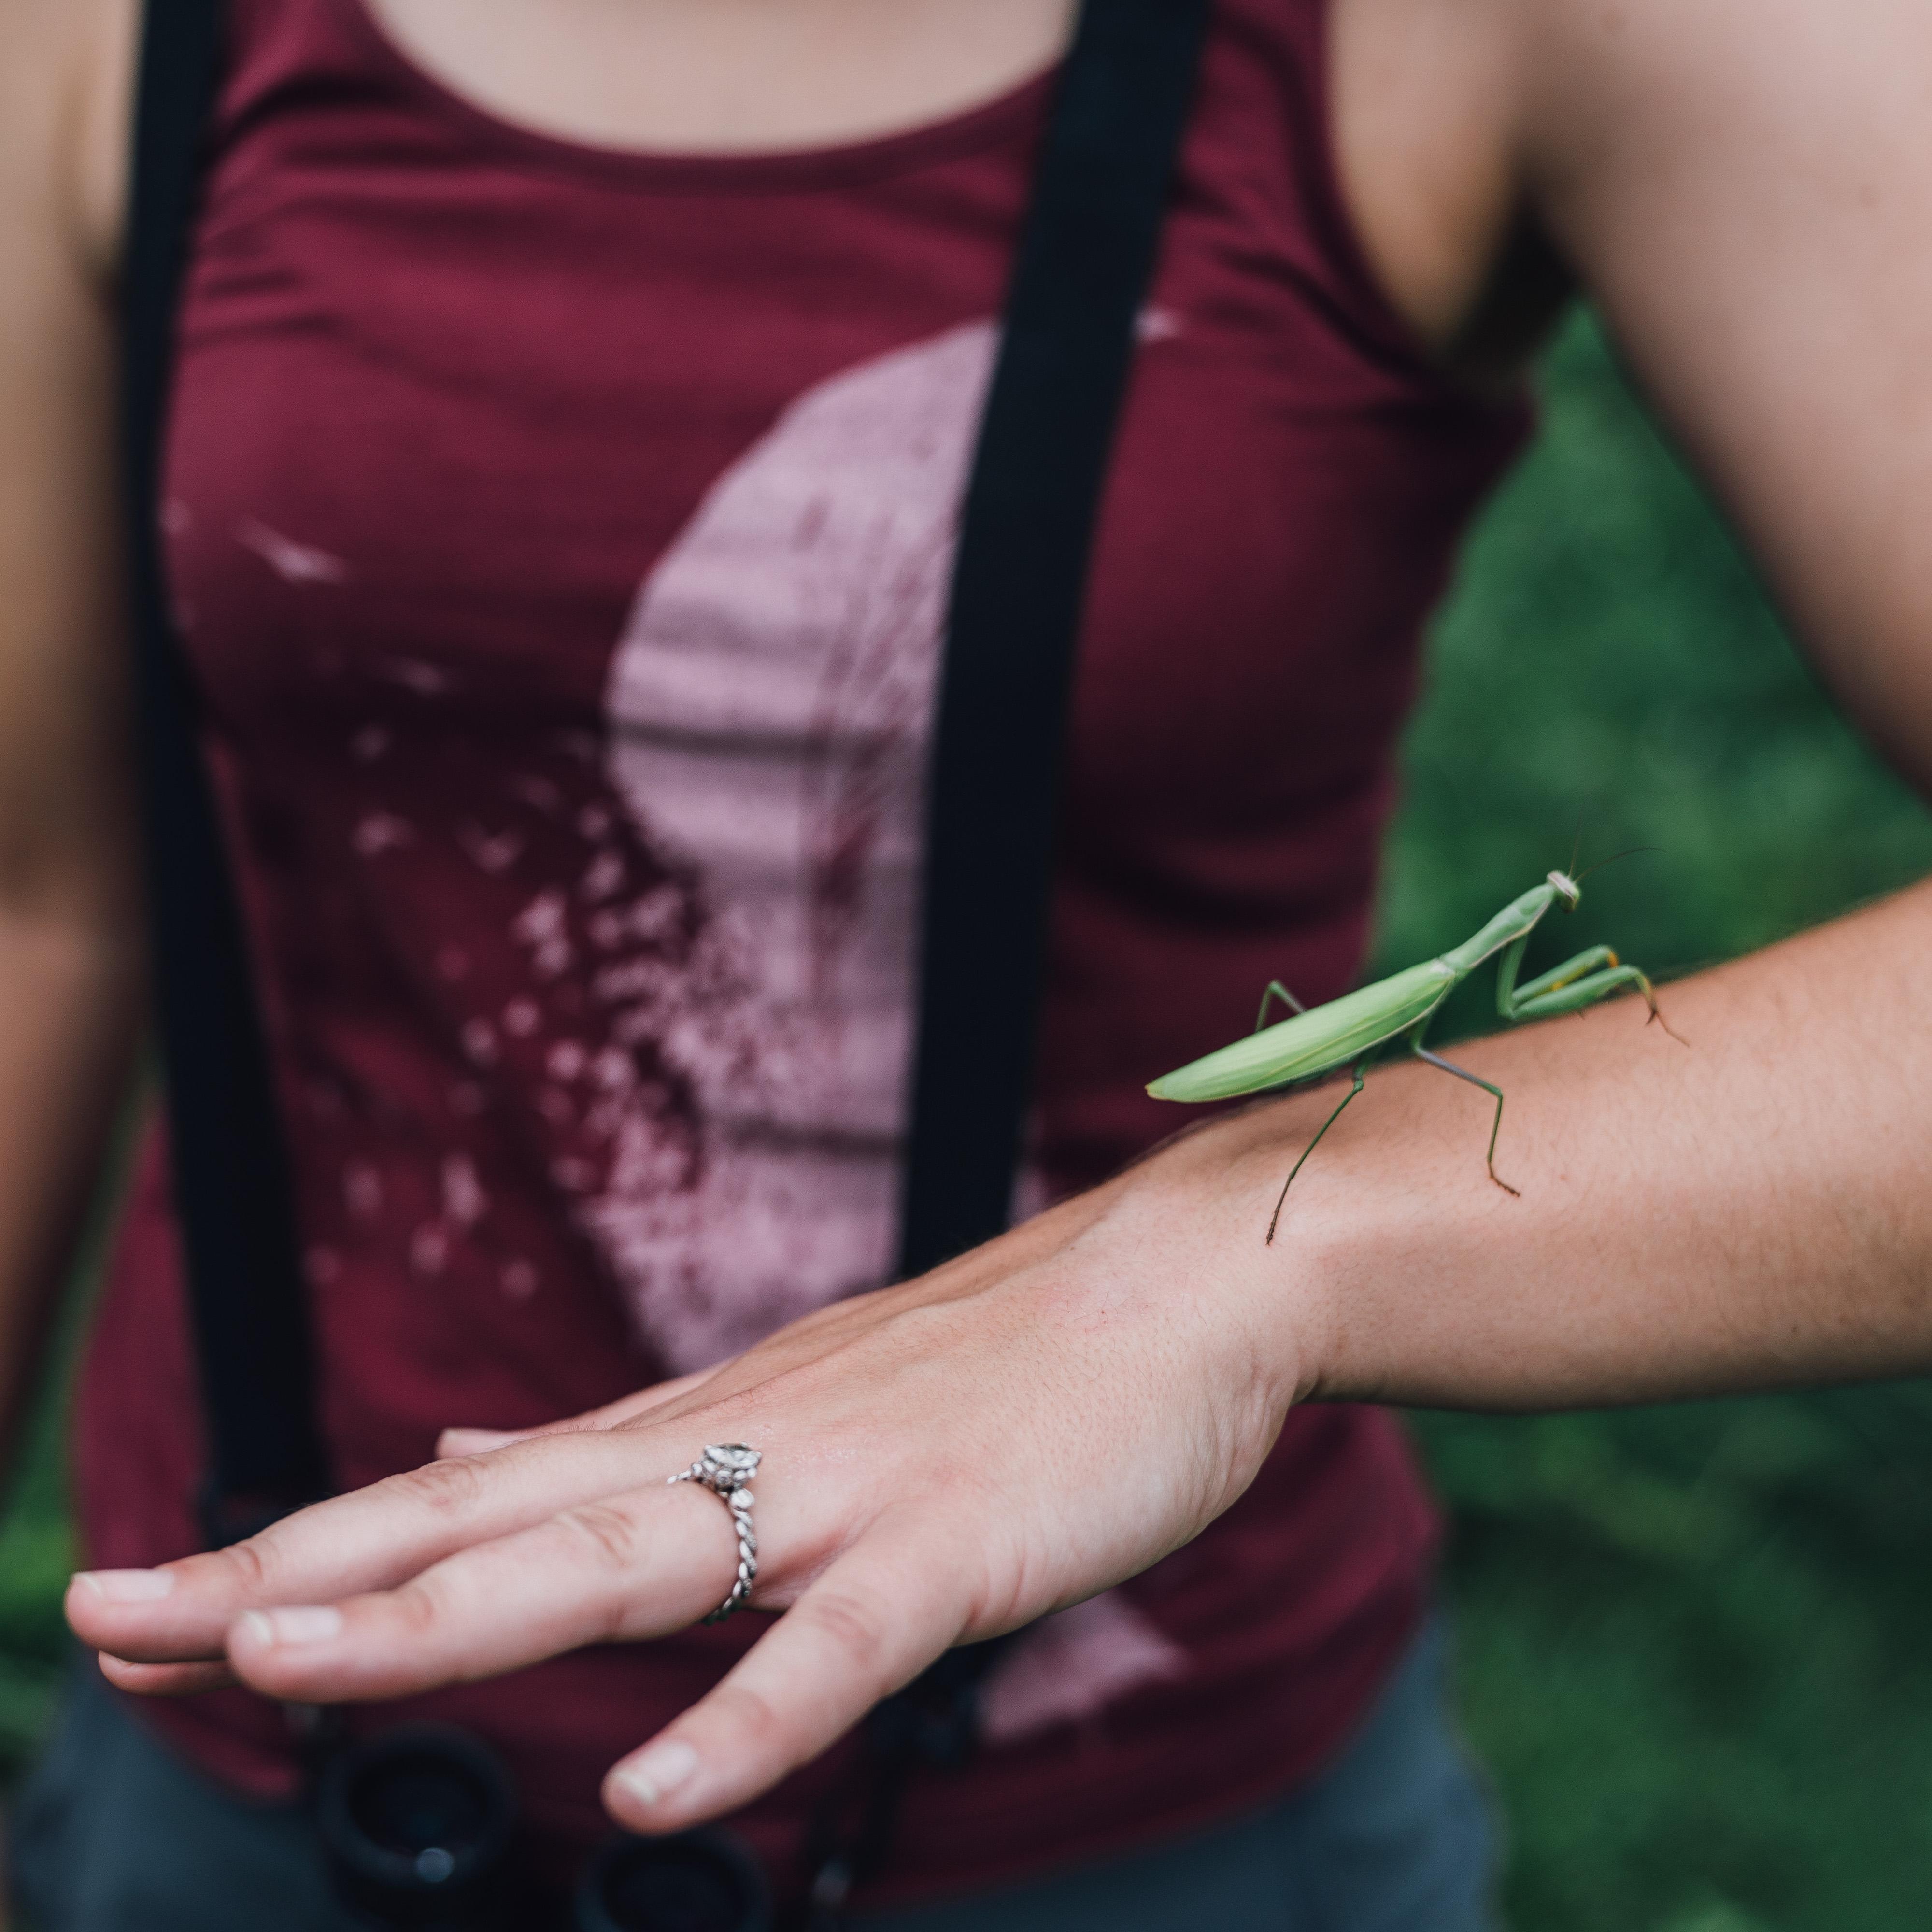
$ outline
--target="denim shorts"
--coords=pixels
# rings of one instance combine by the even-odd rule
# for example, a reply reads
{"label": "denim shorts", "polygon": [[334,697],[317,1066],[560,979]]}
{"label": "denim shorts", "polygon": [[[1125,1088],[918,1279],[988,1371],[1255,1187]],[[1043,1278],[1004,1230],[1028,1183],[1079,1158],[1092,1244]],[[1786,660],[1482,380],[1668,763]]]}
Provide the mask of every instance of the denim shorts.
{"label": "denim shorts", "polygon": [[[1253,1928],[1256,1932],[1497,1932],[1492,1896],[1495,1834],[1483,1783],[1458,1739],[1445,1701],[1446,1637],[1439,1618],[1426,1624],[1353,1738],[1313,1781],[1237,1821],[1048,1876],[933,1904],[854,1916],[854,1932],[1198,1932],[1204,1928]],[[316,1840],[301,1805],[252,1803],[213,1781],[161,1744],[108,1694],[89,1662],[77,1671],[53,1741],[14,1805],[10,1833],[12,1889],[22,1932],[346,1932],[348,1922],[332,1904]]]}

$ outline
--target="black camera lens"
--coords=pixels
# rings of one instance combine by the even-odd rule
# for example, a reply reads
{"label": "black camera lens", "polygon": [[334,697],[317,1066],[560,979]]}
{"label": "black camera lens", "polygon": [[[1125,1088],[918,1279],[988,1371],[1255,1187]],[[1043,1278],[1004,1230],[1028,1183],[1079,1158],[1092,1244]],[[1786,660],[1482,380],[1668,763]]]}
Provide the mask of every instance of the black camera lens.
{"label": "black camera lens", "polygon": [[770,1898],[760,1863],[747,1846],[726,1831],[708,1827],[663,1838],[618,1838],[609,1840],[594,1855],[584,1871],[575,1900],[578,1932],[767,1932],[771,1923]]}
{"label": "black camera lens", "polygon": [[318,1793],[318,1826],[338,1893],[353,1912],[373,1926],[483,1932],[502,1922],[505,1900],[494,1882],[510,1844],[516,1814],[513,1789],[506,1769],[488,1747],[467,1732],[440,1726],[416,1726],[381,1734],[342,1753],[328,1764]]}

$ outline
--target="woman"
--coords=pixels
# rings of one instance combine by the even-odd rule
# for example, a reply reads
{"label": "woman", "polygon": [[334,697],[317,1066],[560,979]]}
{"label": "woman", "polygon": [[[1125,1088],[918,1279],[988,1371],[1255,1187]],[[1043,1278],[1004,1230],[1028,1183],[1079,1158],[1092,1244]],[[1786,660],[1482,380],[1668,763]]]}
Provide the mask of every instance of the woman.
{"label": "woman", "polygon": [[[417,1698],[491,1732],[517,1758],[540,1823],[578,1840],[586,1760],[622,1756],[604,1786],[611,1815],[661,1832],[756,1804],[745,1828],[780,1869],[824,1766],[763,1798],[874,1700],[961,1640],[1090,1602],[986,1690],[991,1744],[962,1782],[913,1795],[893,1870],[908,1900],[1020,1882],[1028,1868],[1078,1867],[1083,1906],[1121,1916],[1124,1846],[1215,1827],[1193,1881],[1226,1862],[1233,1819],[1287,1810],[1348,1771],[1414,1662],[1429,1530],[1383,1424],[1311,1397],[1540,1405],[1858,1373],[1922,1360],[1919,1050],[1908,1021],[1927,902],[1911,896],[1672,992],[1670,1045],[1623,1006],[1468,1056],[1510,1094],[1507,1198],[1469,1159],[1475,1099],[1424,1070],[1390,1076],[1327,1138],[1262,1234],[1282,1176],[1326,1110],[1318,1096],[1224,1120],[1106,1178],[1166,1122],[1126,1096],[1237,1030],[1260,984],[1278,973],[1305,998],[1346,982],[1360,935],[1408,651],[1456,530],[1522,425],[1504,389],[1574,274],[1602,302],[1626,350],[1751,539],[1846,704],[1912,769],[1932,770],[1932,696],[1912,640],[1931,226],[1910,77],[1932,36],[1904,8],[1230,0],[1218,8],[1096,560],[1077,700],[1038,1168],[1058,1205],[936,1274],[837,1301],[881,1274],[903,1058],[908,846],[936,624],[934,589],[1064,8],[286,0],[238,9],[229,88],[189,296],[168,521],[182,620],[235,763],[233,806],[273,1007],[309,1232],[332,1438],[346,1478],[444,1458],[215,1557],[192,1548],[190,1402],[152,1176],[103,1320],[82,1426],[91,1544],[103,1569],[77,1581],[69,1614],[130,1690],[227,1684],[293,1701]],[[10,541],[21,970],[56,1017],[21,1042],[8,1119],[53,1118],[12,1170],[16,1328],[31,1325],[124,1052],[128,925],[112,614],[95,567],[109,518],[100,429],[129,22],[116,12],[29,9],[9,66],[68,82],[7,116],[23,188]],[[1465,1781],[1438,1778],[1378,1893],[1341,1922],[1454,1924],[1479,1918]],[[578,1654],[520,1691],[487,1679],[603,1640],[669,1639],[725,1595],[736,1556],[731,1513],[666,1480],[710,1442],[761,1452],[756,1609],[714,1636]],[[259,1792],[288,1760],[271,1712],[226,1691],[165,1720],[173,1745]],[[1276,1916],[1322,1910],[1363,1810],[1298,1846]],[[1440,1730],[1412,1723],[1394,1749],[1412,1768]]]}

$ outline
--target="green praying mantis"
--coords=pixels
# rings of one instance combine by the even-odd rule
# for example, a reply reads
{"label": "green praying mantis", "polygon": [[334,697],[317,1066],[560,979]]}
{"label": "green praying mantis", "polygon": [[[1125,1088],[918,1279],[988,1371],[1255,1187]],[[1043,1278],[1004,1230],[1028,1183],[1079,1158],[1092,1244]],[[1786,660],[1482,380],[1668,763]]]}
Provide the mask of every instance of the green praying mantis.
{"label": "green praying mantis", "polygon": [[[1400,1042],[1417,1058],[1486,1090],[1496,1102],[1486,1160],[1490,1180],[1514,1197],[1520,1192],[1496,1174],[1494,1158],[1504,1101],[1501,1088],[1424,1048],[1424,1036],[1440,1006],[1457,985],[1500,952],[1496,1001],[1500,1017],[1509,1023],[1580,1011],[1628,988],[1639,990],[1666,1034],[1685,1044],[1664,1019],[1650,979],[1606,945],[1589,947],[1520,988],[1516,981],[1529,936],[1554,904],[1574,912],[1580,900],[1580,878],[1554,870],[1496,914],[1471,938],[1451,950],[1312,1010],[1304,1008],[1277,980],[1264,991],[1253,1034],[1156,1079],[1147,1090],[1157,1099],[1198,1102],[1286,1089],[1349,1066],[1354,1083],[1296,1161],[1278,1197],[1266,1236],[1271,1245],[1290,1186],[1315,1148],[1363,1088],[1369,1063]],[[1279,999],[1294,1016],[1269,1027],[1270,1002]]]}

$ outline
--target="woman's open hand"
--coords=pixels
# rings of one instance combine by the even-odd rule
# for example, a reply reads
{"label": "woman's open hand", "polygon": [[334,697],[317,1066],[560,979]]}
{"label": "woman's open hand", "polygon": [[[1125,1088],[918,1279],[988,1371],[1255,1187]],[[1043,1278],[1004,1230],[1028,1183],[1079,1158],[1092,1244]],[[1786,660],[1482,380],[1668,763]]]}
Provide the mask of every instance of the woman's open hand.
{"label": "woman's open hand", "polygon": [[452,1430],[438,1462],[296,1514],[244,1544],[155,1570],[77,1576],[67,1599],[70,1622],[123,1688],[161,1694],[201,1688],[236,1676],[268,1696],[304,1702],[389,1698],[510,1670],[588,1642],[656,1638],[695,1622],[724,1600],[738,1562],[730,1512],[695,1484],[666,1486],[709,1442],[744,1442],[764,1454],[755,1483],[758,1564],[754,1610],[787,1612],[707,1696],[611,1772],[604,1795],[612,1815],[632,1828],[674,1829],[740,1806],[824,1748],[950,1646],[1008,1630],[1130,1576],[1190,1539],[1240,1495],[1272,1444],[1294,1390],[1295,1366],[1278,1343],[1283,1272],[1258,1240],[1269,1174],[1220,1192],[1251,1268],[1208,1264],[1199,1194],[1181,1205],[1166,1183],[1192,1141],[926,1276],[821,1310],[722,1366],[574,1421],[512,1438]]}

